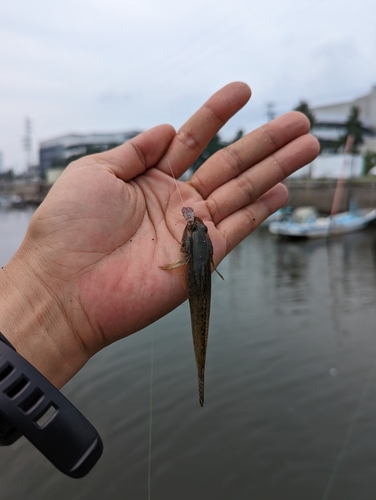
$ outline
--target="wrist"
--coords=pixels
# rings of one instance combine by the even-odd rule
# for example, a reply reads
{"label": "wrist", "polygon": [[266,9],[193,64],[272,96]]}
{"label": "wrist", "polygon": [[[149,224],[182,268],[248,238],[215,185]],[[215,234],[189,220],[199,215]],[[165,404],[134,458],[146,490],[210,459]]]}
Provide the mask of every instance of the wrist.
{"label": "wrist", "polygon": [[0,272],[0,330],[20,354],[48,379],[55,387],[60,388],[84,365],[90,356],[85,351],[72,331],[64,305],[55,295],[48,290],[38,271],[43,268],[36,258],[32,258],[32,252],[28,252],[23,245],[11,260]]}

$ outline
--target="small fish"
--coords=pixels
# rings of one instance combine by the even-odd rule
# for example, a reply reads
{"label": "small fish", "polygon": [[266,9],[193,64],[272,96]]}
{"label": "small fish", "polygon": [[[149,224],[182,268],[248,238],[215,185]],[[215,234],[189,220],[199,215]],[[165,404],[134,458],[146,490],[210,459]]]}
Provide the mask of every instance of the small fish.
{"label": "small fish", "polygon": [[[185,286],[187,290],[190,307],[193,340],[198,376],[199,398],[200,405],[203,406],[204,402],[204,377],[209,325],[211,294],[211,275],[212,269],[216,270],[213,261],[213,247],[208,233],[208,229],[200,218],[195,217],[193,209],[189,207],[183,207],[182,212],[187,223],[183,235],[181,245],[181,251],[183,258],[176,262],[167,266],[161,266],[162,269],[169,270],[178,268],[185,265]],[[220,273],[216,271],[222,279],[224,279]]]}

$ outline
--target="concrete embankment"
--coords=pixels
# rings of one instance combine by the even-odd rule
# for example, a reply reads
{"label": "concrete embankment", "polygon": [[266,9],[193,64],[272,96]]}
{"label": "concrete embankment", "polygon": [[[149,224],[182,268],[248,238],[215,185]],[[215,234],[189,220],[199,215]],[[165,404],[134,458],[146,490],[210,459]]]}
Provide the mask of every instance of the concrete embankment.
{"label": "concrete embankment", "polygon": [[[314,206],[322,213],[330,213],[338,180],[302,180],[288,179],[284,182],[289,190],[289,198],[287,205],[295,207],[300,206]],[[359,181],[361,180],[343,181],[341,198],[338,210],[343,211],[348,210],[350,199],[354,200],[358,208],[376,208],[376,178],[375,181],[371,180]]]}
{"label": "concrete embankment", "polygon": [[52,186],[43,183],[37,182],[33,182],[26,180],[17,180],[10,182],[4,182],[4,181],[0,183],[0,196],[4,196],[15,195],[21,199],[27,204],[34,205],[39,205],[43,201],[49,190]]}
{"label": "concrete embankment", "polygon": [[[330,213],[338,180],[314,180],[288,179],[284,182],[289,190],[289,198],[287,205],[295,207],[300,206],[315,206],[322,214]],[[342,194],[338,211],[344,211],[348,209],[350,198],[353,199],[359,208],[376,208],[376,180],[344,180],[343,185]],[[22,198],[27,204],[40,204],[47,194],[51,186],[41,183],[34,183],[26,181],[17,181],[9,183],[0,183],[0,195],[15,194]]]}

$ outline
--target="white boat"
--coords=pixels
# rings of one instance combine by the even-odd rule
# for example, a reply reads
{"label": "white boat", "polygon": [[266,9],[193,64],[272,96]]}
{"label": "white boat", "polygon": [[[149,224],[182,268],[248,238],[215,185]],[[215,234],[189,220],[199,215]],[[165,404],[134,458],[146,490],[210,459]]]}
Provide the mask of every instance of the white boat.
{"label": "white boat", "polygon": [[343,234],[360,230],[364,228],[371,222],[376,219],[376,209],[356,209],[352,200],[350,203],[350,210],[346,212],[338,213],[343,190],[343,179],[346,177],[344,172],[348,169],[351,175],[351,160],[350,153],[352,149],[354,138],[350,133],[347,137],[345,148],[345,155],[341,174],[338,180],[332,205],[331,214],[329,217],[320,217],[318,211],[313,207],[300,207],[293,210],[290,217],[286,217],[281,221],[272,222],[269,226],[269,231],[274,234],[290,237],[301,238],[315,238],[326,237],[332,235]]}
{"label": "white boat", "polygon": [[282,221],[272,222],[269,226],[269,231],[273,234],[297,238],[316,238],[352,232],[360,230],[364,228],[371,222],[376,219],[376,209],[368,209],[354,210],[340,213],[327,217],[320,217],[315,209],[311,207],[301,207],[294,210],[290,218]]}
{"label": "white boat", "polygon": [[15,194],[10,194],[12,195],[6,195],[0,196],[0,208],[4,209],[15,208],[23,208],[27,205],[24,199],[20,196]]}

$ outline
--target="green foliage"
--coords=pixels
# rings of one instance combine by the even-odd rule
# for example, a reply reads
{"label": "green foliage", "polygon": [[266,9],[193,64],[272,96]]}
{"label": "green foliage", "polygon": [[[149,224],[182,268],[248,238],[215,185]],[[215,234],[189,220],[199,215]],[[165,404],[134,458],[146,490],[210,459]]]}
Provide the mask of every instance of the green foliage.
{"label": "green foliage", "polygon": [[222,142],[220,137],[217,133],[211,140],[208,144],[205,150],[207,158],[211,156],[213,154],[226,146],[226,144]]}
{"label": "green foliage", "polygon": [[315,117],[307,102],[302,100],[301,100],[299,104],[293,110],[298,111],[302,113],[309,119],[311,128],[314,126],[315,122]]}
{"label": "green foliage", "polygon": [[13,169],[9,169],[9,170],[0,173],[0,179],[1,181],[5,181],[12,182],[13,181],[15,177],[15,173],[14,173]]}
{"label": "green foliage", "polygon": [[232,142],[233,143],[241,139],[244,135],[244,132],[241,128],[236,134]]}
{"label": "green foliage", "polygon": [[353,145],[350,153],[359,153],[359,147],[363,142],[363,131],[362,124],[359,117],[360,109],[356,106],[352,106],[348,117],[345,123],[345,133],[340,137],[339,142],[340,147],[345,145],[348,135],[352,135],[353,139]]}
{"label": "green foliage", "polygon": [[367,175],[370,170],[374,167],[376,166],[376,152],[368,150],[365,155],[364,158],[364,174]]}
{"label": "green foliage", "polygon": [[196,171],[207,159],[218,151],[224,148],[242,138],[244,134],[243,130],[240,129],[236,134],[234,138],[228,142],[223,141],[217,133],[213,138],[208,144],[203,152],[192,166],[193,170]]}

